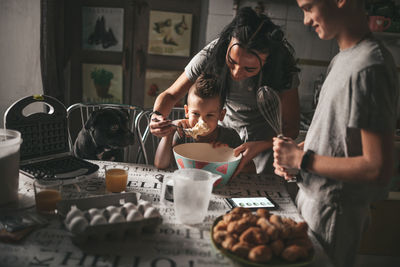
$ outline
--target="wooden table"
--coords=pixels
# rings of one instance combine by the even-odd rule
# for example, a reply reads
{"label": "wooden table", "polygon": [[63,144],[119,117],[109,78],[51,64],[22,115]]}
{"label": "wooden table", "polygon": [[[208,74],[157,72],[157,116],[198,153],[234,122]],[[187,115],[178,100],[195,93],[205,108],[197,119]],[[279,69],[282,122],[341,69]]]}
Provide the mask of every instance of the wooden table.
{"label": "wooden table", "polygon": [[[161,184],[157,178],[171,174],[170,172],[162,171],[150,166],[134,164],[126,164],[130,166],[127,191],[141,192],[141,198],[151,201],[159,210],[163,217],[163,222],[153,234],[144,233],[137,237],[120,241],[105,241],[85,244],[78,246],[72,243],[69,232],[65,228],[59,217],[53,217],[46,226],[32,232],[20,242],[15,244],[5,243],[0,243],[0,267],[14,266],[91,266],[96,267],[111,266],[115,267],[122,266],[140,267],[179,266],[191,267],[204,266],[231,266],[236,265],[231,260],[225,257],[213,248],[210,239],[210,227],[215,218],[226,213],[229,209],[223,199],[230,196],[269,196],[281,207],[273,212],[298,221],[302,220],[286,189],[284,180],[276,176],[255,175],[241,175],[232,180],[230,184],[214,192],[205,221],[201,226],[189,226],[181,224],[175,220],[173,207],[162,205],[160,201]],[[101,168],[98,177],[81,183],[77,186],[71,185],[63,186],[63,198],[78,198],[93,195],[105,194],[104,173]],[[314,236],[310,236],[315,248],[315,255],[314,260],[310,266],[333,266]],[[21,174],[20,179],[20,195],[26,199],[33,198],[32,180]],[[17,211],[23,214],[36,213],[34,208]],[[92,161],[102,167],[111,162]]]}

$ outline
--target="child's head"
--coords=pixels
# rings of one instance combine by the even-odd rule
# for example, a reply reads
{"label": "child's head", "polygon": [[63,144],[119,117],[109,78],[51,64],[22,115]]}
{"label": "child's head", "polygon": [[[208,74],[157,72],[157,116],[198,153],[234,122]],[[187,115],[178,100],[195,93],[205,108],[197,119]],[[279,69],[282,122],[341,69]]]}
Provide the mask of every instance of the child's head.
{"label": "child's head", "polygon": [[198,78],[194,84],[190,87],[187,99],[187,105],[185,105],[185,114],[189,121],[190,126],[192,127],[201,119],[206,122],[210,130],[207,135],[215,130],[218,124],[218,120],[222,121],[225,115],[226,110],[223,108],[225,103],[225,97],[221,96],[221,89],[219,85],[218,81],[213,75],[207,74],[201,74]]}

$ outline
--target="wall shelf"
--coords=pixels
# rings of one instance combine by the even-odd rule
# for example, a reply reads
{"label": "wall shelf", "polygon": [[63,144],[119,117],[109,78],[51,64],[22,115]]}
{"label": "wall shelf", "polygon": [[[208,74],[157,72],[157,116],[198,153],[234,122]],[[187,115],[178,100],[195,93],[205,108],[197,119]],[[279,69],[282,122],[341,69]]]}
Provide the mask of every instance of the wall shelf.
{"label": "wall shelf", "polygon": [[[388,45],[392,45],[400,47],[400,33],[388,32],[373,32],[373,35]],[[398,65],[397,67],[397,71],[400,72],[400,68]]]}
{"label": "wall shelf", "polygon": [[373,36],[374,35],[379,38],[381,39],[390,40],[400,40],[400,33],[388,32],[373,32]]}
{"label": "wall shelf", "polygon": [[387,45],[400,47],[400,33],[386,32],[373,32],[373,35],[387,44]]}

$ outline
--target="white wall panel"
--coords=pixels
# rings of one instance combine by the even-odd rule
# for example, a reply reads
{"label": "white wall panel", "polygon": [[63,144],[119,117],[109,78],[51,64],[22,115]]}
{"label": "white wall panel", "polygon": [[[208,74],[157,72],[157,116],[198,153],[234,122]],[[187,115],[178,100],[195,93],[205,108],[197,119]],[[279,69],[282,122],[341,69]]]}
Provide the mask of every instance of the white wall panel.
{"label": "white wall panel", "polygon": [[215,15],[209,14],[208,19],[206,35],[206,43],[208,43],[215,39],[227,24],[228,24],[232,21],[233,17],[233,15]]}
{"label": "white wall panel", "polygon": [[0,7],[0,83],[0,115],[1,128],[3,125],[3,115],[6,109],[15,101],[23,97],[34,94],[42,94],[43,90],[42,85],[40,67],[40,0],[0,0]]}
{"label": "white wall panel", "polygon": [[229,15],[233,16],[233,0],[210,0],[209,3],[209,14],[220,15]]}
{"label": "white wall panel", "polygon": [[310,59],[317,60],[325,60],[329,61],[331,58],[331,46],[333,41],[320,40],[314,30],[311,28],[303,25],[303,23],[299,21],[287,21],[287,28],[286,30],[287,38],[294,47],[295,48],[297,57]]}
{"label": "white wall panel", "polygon": [[303,12],[299,7],[298,7],[296,3],[290,3],[288,6],[288,10],[287,19],[290,20],[294,20],[303,22],[303,17],[304,19]]}

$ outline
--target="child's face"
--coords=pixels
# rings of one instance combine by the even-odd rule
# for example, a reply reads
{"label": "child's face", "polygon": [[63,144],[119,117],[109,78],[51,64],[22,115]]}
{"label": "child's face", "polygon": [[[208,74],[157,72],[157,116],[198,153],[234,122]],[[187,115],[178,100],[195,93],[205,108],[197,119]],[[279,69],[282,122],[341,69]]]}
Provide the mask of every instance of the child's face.
{"label": "child's face", "polygon": [[226,110],[220,107],[220,101],[219,97],[215,97],[211,98],[203,99],[194,94],[189,94],[188,103],[185,107],[185,114],[187,119],[188,117],[190,127],[194,127],[201,118],[208,126],[210,130],[202,136],[206,136],[214,131],[217,127],[219,120],[223,120]]}

